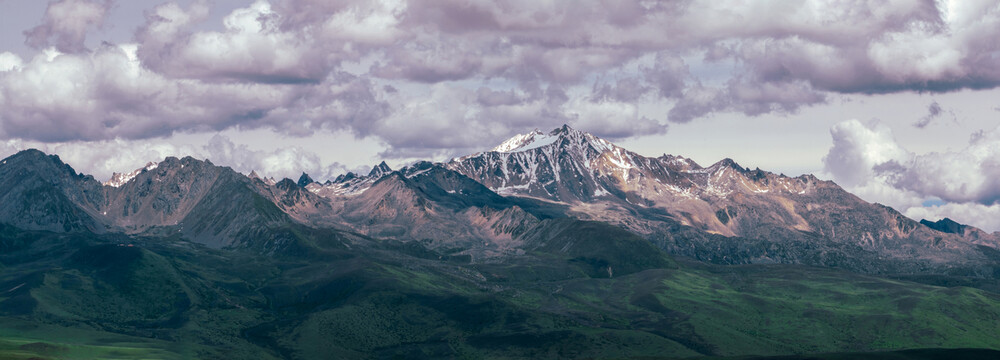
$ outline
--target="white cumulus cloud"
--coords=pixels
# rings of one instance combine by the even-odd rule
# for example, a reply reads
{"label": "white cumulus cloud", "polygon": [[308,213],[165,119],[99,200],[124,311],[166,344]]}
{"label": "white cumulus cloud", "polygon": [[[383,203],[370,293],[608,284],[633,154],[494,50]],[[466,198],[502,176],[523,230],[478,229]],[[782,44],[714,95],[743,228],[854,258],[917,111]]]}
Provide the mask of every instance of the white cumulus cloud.
{"label": "white cumulus cloud", "polygon": [[[995,215],[1000,211],[1000,185],[996,181],[1000,176],[1000,128],[974,136],[965,148],[952,151],[915,154],[898,145],[889,128],[879,124],[865,124],[853,119],[836,125],[830,130],[835,143],[824,159],[826,172],[838,183],[866,200],[881,202],[917,219],[925,217],[935,220],[946,217],[991,231],[1000,229],[1000,223]],[[944,200],[944,205],[922,206],[927,200]]]}

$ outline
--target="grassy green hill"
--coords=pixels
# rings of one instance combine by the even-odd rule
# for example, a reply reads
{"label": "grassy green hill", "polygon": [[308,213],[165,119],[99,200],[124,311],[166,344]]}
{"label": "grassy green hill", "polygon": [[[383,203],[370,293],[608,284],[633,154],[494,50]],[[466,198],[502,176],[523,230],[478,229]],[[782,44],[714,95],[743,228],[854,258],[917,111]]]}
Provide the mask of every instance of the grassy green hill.
{"label": "grassy green hill", "polygon": [[[415,246],[330,231],[306,231],[294,252],[266,256],[244,251],[216,250],[174,239],[18,231],[7,226],[0,236],[0,359],[124,358],[540,358],[674,358],[824,354],[821,359],[861,353],[915,349],[939,349],[871,354],[883,358],[930,358],[956,355],[956,349],[1000,349],[1000,295],[967,287],[939,287],[826,269],[789,265],[720,266],[674,259],[614,228],[591,224],[558,224],[538,234],[533,251],[507,261],[487,264],[466,264]],[[612,275],[598,270],[609,264],[623,270]]]}

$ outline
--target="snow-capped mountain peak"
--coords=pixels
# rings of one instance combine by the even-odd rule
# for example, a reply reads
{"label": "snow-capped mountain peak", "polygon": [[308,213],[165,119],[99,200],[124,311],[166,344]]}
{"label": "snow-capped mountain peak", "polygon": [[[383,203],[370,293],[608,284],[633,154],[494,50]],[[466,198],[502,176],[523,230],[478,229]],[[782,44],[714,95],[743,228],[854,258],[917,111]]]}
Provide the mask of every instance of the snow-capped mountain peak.
{"label": "snow-capped mountain peak", "polygon": [[323,184],[317,183],[307,184],[306,189],[314,193],[323,197],[353,196],[358,195],[366,191],[376,182],[383,177],[394,172],[383,160],[381,163],[373,167],[367,176],[356,174],[352,172],[338,176],[336,179]]}
{"label": "snow-capped mountain peak", "polygon": [[528,133],[516,135],[505,141],[490,151],[507,153],[508,152],[516,152],[528,150],[550,144],[554,142],[558,139],[558,136],[546,134],[537,129],[536,129]]}
{"label": "snow-capped mountain peak", "polygon": [[553,144],[560,143],[560,146],[577,147],[591,147],[595,152],[599,154],[607,150],[613,150],[618,147],[605,140],[588,133],[571,128],[567,124],[553,130],[548,133],[544,133],[537,129],[525,134],[520,134],[510,138],[491,150],[492,152],[507,153],[514,153],[527,151],[548,146]]}
{"label": "snow-capped mountain peak", "polygon": [[148,162],[144,167],[125,173],[113,173],[112,177],[108,181],[103,184],[107,186],[118,187],[123,186],[135,177],[145,171],[149,171],[154,169],[158,166],[158,162]]}
{"label": "snow-capped mountain peak", "polygon": [[611,196],[630,204],[648,204],[652,201],[674,201],[662,199],[690,199],[700,196],[723,198],[736,191],[755,194],[773,191],[802,194],[805,189],[800,181],[746,170],[729,158],[704,169],[689,158],[667,155],[656,158],[642,156],[589,133],[573,129],[565,125],[546,134],[536,131],[512,138],[497,148],[505,151],[494,151],[476,154],[451,161],[446,166],[485,185],[492,190],[503,195],[520,195],[566,202],[589,201],[595,198]]}
{"label": "snow-capped mountain peak", "polygon": [[379,178],[392,172],[392,170],[383,160],[381,163],[373,167],[368,176],[371,177]]}
{"label": "snow-capped mountain peak", "polygon": [[606,192],[603,177],[612,175],[627,180],[639,165],[634,154],[594,135],[564,125],[547,133],[536,130],[529,133],[516,136],[490,151],[452,160],[447,166],[482,183],[500,194],[519,194],[559,200],[586,199]]}

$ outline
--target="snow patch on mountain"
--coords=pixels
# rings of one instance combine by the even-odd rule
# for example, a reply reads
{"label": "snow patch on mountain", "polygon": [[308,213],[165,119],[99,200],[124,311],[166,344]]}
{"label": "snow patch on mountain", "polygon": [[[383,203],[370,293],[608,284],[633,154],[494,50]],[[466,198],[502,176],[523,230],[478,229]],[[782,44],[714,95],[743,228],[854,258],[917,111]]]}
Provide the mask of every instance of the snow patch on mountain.
{"label": "snow patch on mountain", "polygon": [[325,183],[311,182],[303,186],[308,190],[313,193],[326,198],[339,197],[350,197],[358,195],[365,192],[376,182],[380,179],[395,172],[383,161],[372,168],[368,175],[358,174],[351,172],[339,176],[332,181],[328,181]]}
{"label": "snow patch on mountain", "polygon": [[368,177],[375,178],[377,179],[389,174],[393,171],[383,160],[381,163],[373,167],[369,173]]}
{"label": "snow patch on mountain", "polygon": [[352,173],[348,173],[353,176],[342,177],[333,182],[329,182],[325,184],[315,183],[308,184],[305,188],[309,191],[320,196],[328,198],[334,197],[345,196],[349,197],[364,193],[378,178],[363,176],[357,176]]}
{"label": "snow patch on mountain", "polygon": [[491,150],[491,151],[504,153],[525,151],[541,147],[552,144],[560,138],[556,135],[542,133],[540,130],[536,129],[526,134],[519,134],[505,141]]}
{"label": "snow patch on mountain", "polygon": [[155,169],[159,164],[155,162],[148,162],[144,167],[125,173],[113,173],[112,177],[107,182],[103,183],[106,186],[116,187],[120,187],[124,185],[140,174],[145,171],[149,171]]}
{"label": "snow patch on mountain", "polygon": [[507,186],[501,187],[494,189],[490,189],[499,194],[505,196],[512,195],[518,195],[521,191],[525,191],[529,189],[530,184],[522,184],[524,185]]}

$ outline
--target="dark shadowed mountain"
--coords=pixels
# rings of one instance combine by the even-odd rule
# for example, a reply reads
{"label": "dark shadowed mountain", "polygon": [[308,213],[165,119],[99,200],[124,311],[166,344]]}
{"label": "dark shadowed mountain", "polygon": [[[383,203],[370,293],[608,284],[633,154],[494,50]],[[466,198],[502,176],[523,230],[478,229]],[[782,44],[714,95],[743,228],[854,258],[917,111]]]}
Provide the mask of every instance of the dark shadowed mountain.
{"label": "dark shadowed mountain", "polygon": [[61,162],[58,156],[50,156],[36,150],[25,150],[0,161],[0,219],[5,223],[25,229],[70,232],[81,231],[104,232],[108,221],[101,218],[105,196],[101,184],[92,177],[78,174],[69,166]]}
{"label": "dark shadowed mountain", "polygon": [[3,182],[2,222],[24,229],[64,232],[120,232],[128,234],[156,233],[161,234],[176,233],[189,240],[214,247],[238,246],[272,250],[292,241],[283,229],[297,222],[279,204],[285,204],[292,195],[283,192],[280,200],[269,187],[225,167],[218,167],[209,162],[186,157],[182,159],[170,157],[155,165],[144,167],[116,186],[102,185],[91,177],[78,174],[55,156],[48,156],[36,150],[25,150],[6,159],[0,165],[0,178]]}
{"label": "dark shadowed mountain", "polygon": [[988,233],[978,228],[971,226],[958,223],[948,218],[945,218],[935,222],[923,219],[919,223],[932,229],[943,233],[954,234],[961,237],[966,240],[976,244],[992,247],[997,247],[1000,242],[1000,232]]}
{"label": "dark shadowed mountain", "polygon": [[315,182],[314,181],[308,174],[304,173],[302,173],[297,182],[297,183],[300,187],[304,187],[308,184]]}
{"label": "dark shadowed mountain", "polygon": [[958,223],[948,218],[945,218],[936,222],[932,222],[925,219],[920,220],[920,224],[928,227],[934,230],[945,233],[954,234],[964,234],[966,226]]}

